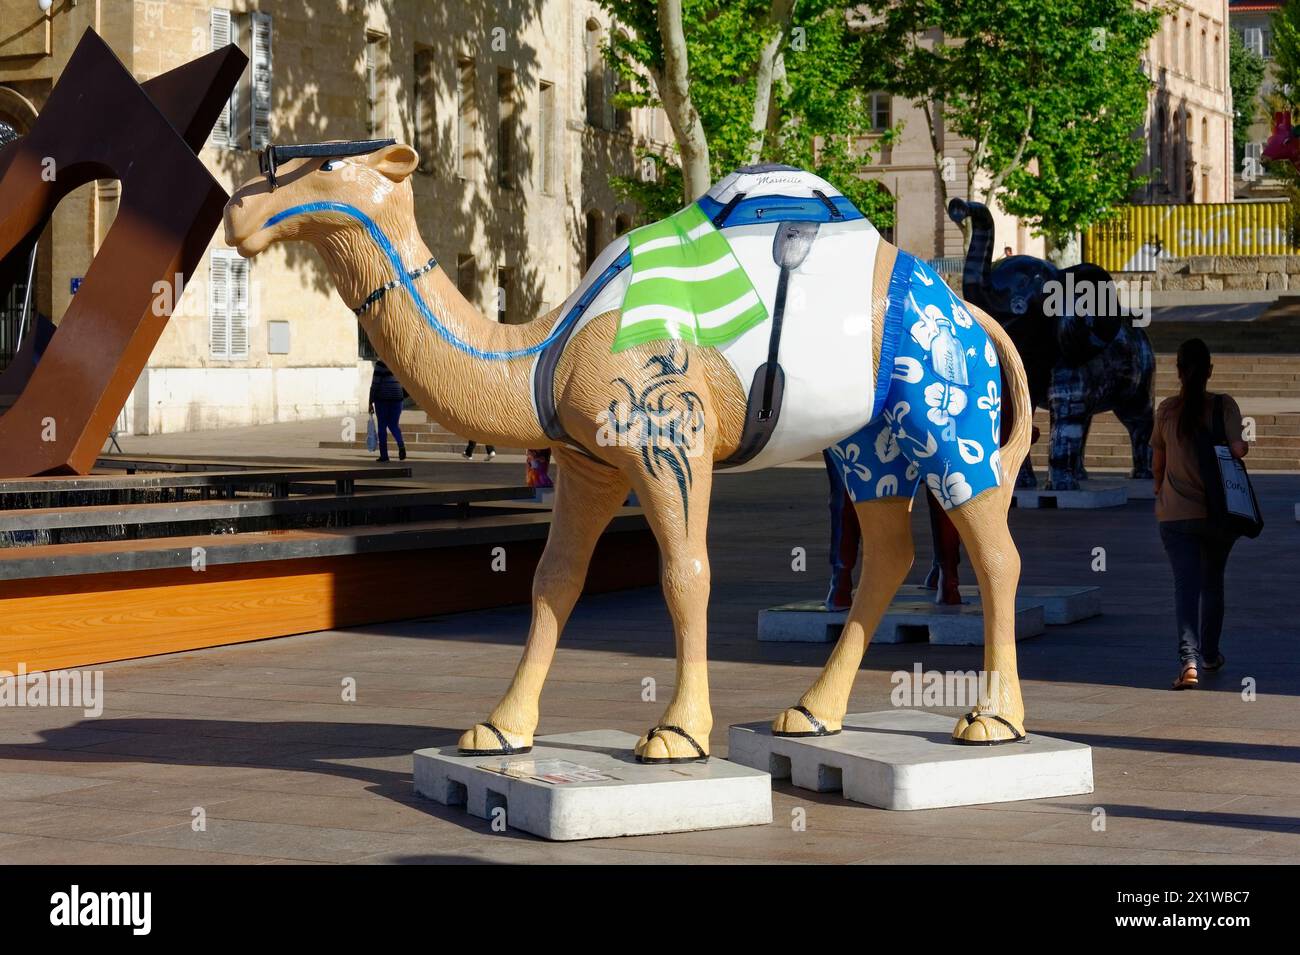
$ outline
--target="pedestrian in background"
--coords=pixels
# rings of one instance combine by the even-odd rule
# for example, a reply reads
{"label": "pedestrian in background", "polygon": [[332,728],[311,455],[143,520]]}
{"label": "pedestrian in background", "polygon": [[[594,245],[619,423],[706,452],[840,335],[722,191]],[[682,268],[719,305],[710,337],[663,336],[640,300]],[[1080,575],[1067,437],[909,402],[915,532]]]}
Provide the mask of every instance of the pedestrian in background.
{"label": "pedestrian in background", "polygon": [[375,365],[369,394],[370,410],[378,418],[378,432],[380,455],[376,462],[383,463],[390,461],[388,450],[388,433],[391,432],[396,441],[400,460],[406,460],[406,451],[400,427],[400,417],[406,393],[404,388],[381,359]]}
{"label": "pedestrian in background", "polygon": [[1206,388],[1213,369],[1210,351],[1202,339],[1188,339],[1177,351],[1177,370],[1181,386],[1179,395],[1165,399],[1157,409],[1151,443],[1156,496],[1155,509],[1161,540],[1173,570],[1180,671],[1172,689],[1179,690],[1197,687],[1200,673],[1218,671],[1226,661],[1219,647],[1224,615],[1224,574],[1233,539],[1208,521],[1205,483],[1202,475],[1198,445],[1216,425],[1212,417],[1218,407],[1227,444],[1234,458],[1245,458],[1249,447],[1242,438],[1242,417],[1238,404],[1229,396],[1210,393]]}

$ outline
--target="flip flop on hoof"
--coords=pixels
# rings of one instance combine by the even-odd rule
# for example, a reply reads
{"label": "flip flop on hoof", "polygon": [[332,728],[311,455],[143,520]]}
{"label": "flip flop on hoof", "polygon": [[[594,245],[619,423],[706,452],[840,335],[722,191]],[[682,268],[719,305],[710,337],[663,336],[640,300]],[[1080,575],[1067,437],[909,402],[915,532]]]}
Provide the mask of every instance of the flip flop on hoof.
{"label": "flip flop on hoof", "polygon": [[798,704],[788,709],[785,713],[794,712],[800,714],[812,728],[810,731],[779,731],[774,728],[772,732],[772,736],[784,738],[797,738],[824,737],[836,735],[842,732],[840,728],[830,729],[804,706]]}
{"label": "flip flop on hoof", "polygon": [[[464,734],[458,749],[458,755],[465,756],[507,756],[525,754],[531,752],[533,745],[516,746],[511,744],[503,732],[490,722],[481,722]],[[477,727],[482,727],[495,736],[500,745],[499,748],[466,748],[465,743],[467,739],[471,741],[475,738]]]}
{"label": "flip flop on hoof", "polygon": [[[1014,742],[1021,742],[1026,740],[1027,736],[1012,723],[1008,720],[999,715],[991,713],[970,713],[961,718],[966,722],[960,724],[954,729],[953,740],[960,745],[969,745],[988,746]],[[976,725],[980,718],[993,720],[1001,724],[1011,731],[1012,737],[997,739],[992,738],[978,739],[969,739],[960,735],[963,730]]]}
{"label": "flip flop on hoof", "polygon": [[[709,760],[709,755],[692,736],[679,726],[663,724],[653,727],[647,732],[642,752],[636,755],[637,762],[648,764],[675,764],[680,763],[703,762]],[[696,752],[696,756],[676,757],[647,757],[643,755],[652,740],[656,739],[658,733],[669,732],[684,739]],[[667,748],[667,741],[660,739]]]}

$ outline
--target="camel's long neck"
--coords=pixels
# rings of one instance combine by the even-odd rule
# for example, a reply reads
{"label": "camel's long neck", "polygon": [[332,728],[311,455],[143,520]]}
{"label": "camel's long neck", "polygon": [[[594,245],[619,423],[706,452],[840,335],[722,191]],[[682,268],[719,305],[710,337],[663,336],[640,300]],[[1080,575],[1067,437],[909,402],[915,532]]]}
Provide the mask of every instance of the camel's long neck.
{"label": "camel's long neck", "polygon": [[[504,325],[487,319],[463,298],[440,266],[412,281],[418,302],[409,286],[397,285],[358,318],[369,339],[402,384],[433,419],[455,433],[479,441],[515,447],[538,447],[550,444],[537,423],[531,399],[532,356],[498,357],[504,354],[524,352],[544,339],[553,321],[549,318],[525,325]],[[386,253],[362,230],[349,230],[318,241],[342,298],[351,308],[360,305],[373,291],[398,277]],[[432,255],[413,227],[385,229],[406,270],[419,269]]]}

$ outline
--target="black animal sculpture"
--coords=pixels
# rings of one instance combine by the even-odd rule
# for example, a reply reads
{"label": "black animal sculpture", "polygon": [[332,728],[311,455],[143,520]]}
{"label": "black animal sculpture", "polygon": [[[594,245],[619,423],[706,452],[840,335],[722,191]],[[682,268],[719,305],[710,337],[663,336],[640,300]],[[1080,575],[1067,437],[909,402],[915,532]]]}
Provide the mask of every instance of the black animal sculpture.
{"label": "black animal sculpture", "polygon": [[[1025,364],[1033,407],[1047,407],[1051,416],[1048,489],[1075,490],[1084,476],[1084,447],[1093,415],[1112,410],[1129,433],[1132,452],[1132,478],[1150,478],[1155,356],[1146,335],[1119,304],[1111,275],[1099,266],[1085,263],[1064,270],[1034,256],[1012,255],[993,266],[994,228],[991,212],[982,204],[954,198],[948,205],[948,215],[956,224],[971,219],[971,236],[963,273],[963,297],[996,318],[1012,338]],[[1027,457],[1016,484],[1021,487],[1035,487],[1038,481]]]}

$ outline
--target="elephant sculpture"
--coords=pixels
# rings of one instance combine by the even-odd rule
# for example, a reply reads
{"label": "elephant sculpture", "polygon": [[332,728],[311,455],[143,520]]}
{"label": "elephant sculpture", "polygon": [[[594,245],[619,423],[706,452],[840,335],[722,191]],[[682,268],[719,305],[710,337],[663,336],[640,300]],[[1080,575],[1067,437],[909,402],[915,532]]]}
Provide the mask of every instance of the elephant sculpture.
{"label": "elephant sculpture", "polygon": [[[1133,478],[1151,478],[1155,354],[1144,331],[1134,325],[1118,301],[1113,281],[1106,269],[1086,263],[1063,269],[1033,256],[1013,255],[993,266],[994,230],[993,217],[985,205],[957,198],[948,203],[949,218],[959,224],[970,218],[971,235],[962,277],[963,298],[995,317],[1014,342],[1024,364],[1034,407],[1047,407],[1051,417],[1048,489],[1075,490],[1085,476],[1084,449],[1092,417],[1112,410],[1130,435]],[[1019,487],[1036,487],[1037,479],[1027,457],[1016,482]]]}

